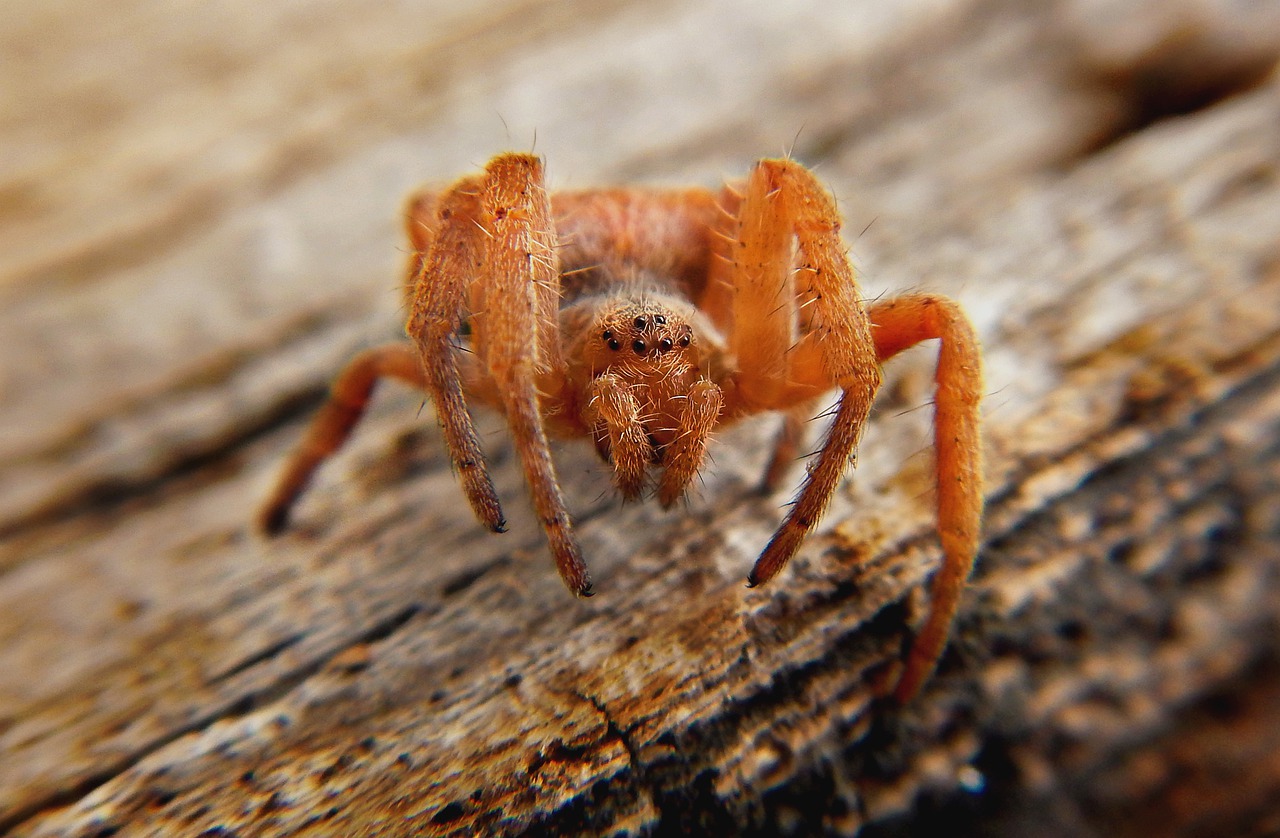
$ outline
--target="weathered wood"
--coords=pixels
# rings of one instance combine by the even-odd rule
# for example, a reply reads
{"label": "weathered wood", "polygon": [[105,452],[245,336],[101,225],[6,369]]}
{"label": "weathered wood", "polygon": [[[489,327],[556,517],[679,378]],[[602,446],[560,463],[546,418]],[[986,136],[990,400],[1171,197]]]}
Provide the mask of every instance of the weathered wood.
{"label": "weathered wood", "polygon": [[[0,181],[0,685],[0,828],[18,835],[233,832],[489,832],[701,829],[805,832],[917,826],[983,778],[989,790],[963,818],[1012,831],[1035,811],[1068,812],[1077,831],[1133,829],[1136,799],[1185,835],[1266,823],[1280,772],[1269,762],[1197,816],[1195,772],[1160,774],[1152,763],[1195,765],[1210,752],[1239,773],[1251,731],[1278,729],[1273,671],[1280,620],[1280,253],[1280,20],[1267,4],[1059,2],[1034,9],[993,0],[916,4],[563,3],[429,4],[413,14],[338,1],[305,10],[117,4],[105,20],[80,3],[36,4],[4,34],[7,167]],[[741,583],[787,500],[753,493],[772,425],[759,422],[722,435],[700,497],[679,513],[617,504],[591,451],[569,446],[557,453],[598,595],[575,603],[559,584],[498,420],[481,421],[513,531],[489,537],[471,519],[418,397],[391,390],[298,508],[297,528],[271,543],[249,531],[252,511],[329,377],[350,352],[399,330],[397,200],[419,180],[448,179],[505,146],[529,147],[535,130],[554,185],[655,179],[712,183],[788,146],[832,185],[845,211],[855,261],[875,294],[920,287],[956,296],[972,314],[988,350],[986,544],[953,647],[922,699],[902,710],[874,703],[871,688],[899,658],[938,555],[928,492],[929,353],[917,350],[893,365],[858,465],[820,531],[774,584],[747,592]]]}

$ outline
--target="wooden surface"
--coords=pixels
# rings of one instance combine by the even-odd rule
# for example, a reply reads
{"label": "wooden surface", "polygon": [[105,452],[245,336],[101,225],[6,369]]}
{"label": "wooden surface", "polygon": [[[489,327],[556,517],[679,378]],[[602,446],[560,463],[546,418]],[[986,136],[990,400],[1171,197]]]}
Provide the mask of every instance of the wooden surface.
{"label": "wooden surface", "polygon": [[[4,152],[0,197],[0,830],[19,835],[363,833],[707,831],[922,833],[939,824],[973,833],[1218,834],[1275,828],[1280,775],[1266,732],[1280,729],[1275,670],[1280,606],[1280,95],[1277,7],[1228,0],[890,3],[532,2],[295,5],[117,3],[110,10],[66,0],[20,4],[0,36]],[[903,711],[874,704],[869,685],[899,658],[938,556],[928,490],[929,351],[917,350],[893,365],[859,461],[819,532],[774,584],[748,592],[742,580],[788,498],[753,493],[771,423],[723,433],[697,499],[678,513],[617,502],[593,453],[579,445],[556,451],[598,596],[574,602],[556,578],[498,420],[481,421],[512,532],[489,537],[473,521],[449,471],[434,421],[416,396],[387,388],[348,451],[323,472],[288,536],[267,543],[248,529],[253,509],[332,374],[350,353],[400,331],[398,201],[417,182],[449,179],[508,146],[545,154],[553,186],[640,181],[715,183],[788,149],[832,185],[869,294],[921,288],[953,295],[968,308],[988,349],[986,543],[953,647],[924,697]]]}

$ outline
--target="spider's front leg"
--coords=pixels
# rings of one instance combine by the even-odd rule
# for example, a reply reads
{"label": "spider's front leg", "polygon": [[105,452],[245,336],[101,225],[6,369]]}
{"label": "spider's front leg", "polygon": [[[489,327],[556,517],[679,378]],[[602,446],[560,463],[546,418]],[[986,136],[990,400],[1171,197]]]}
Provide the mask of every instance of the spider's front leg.
{"label": "spider's front leg", "polygon": [[483,178],[468,177],[455,184],[435,205],[426,209],[426,216],[415,229],[415,213],[411,211],[410,238],[422,252],[411,295],[411,311],[406,330],[417,346],[425,387],[435,405],[450,458],[462,482],[463,491],[479,521],[495,533],[505,531],[505,521],[467,405],[457,359],[455,342],[467,307],[469,284],[480,271],[484,252],[481,197],[484,186]]}
{"label": "spider's front leg", "polygon": [[301,443],[290,457],[273,490],[258,514],[259,527],[269,534],[277,534],[286,526],[290,511],[320,465],[344,444],[362,415],[379,379],[393,377],[429,393],[436,405],[452,460],[462,479],[465,492],[478,518],[491,529],[499,532],[505,528],[500,505],[486,469],[466,405],[454,354],[453,339],[461,323],[466,285],[479,262],[483,232],[478,226],[480,179],[466,177],[444,193],[425,192],[415,198],[407,210],[407,230],[415,252],[407,275],[414,308],[407,330],[417,343],[417,353],[405,343],[390,344],[361,352],[341,372],[331,387],[329,398],[312,421]]}
{"label": "spider's front leg", "polygon": [[[932,671],[944,647],[963,587],[975,560],[982,507],[980,415],[982,376],[979,344],[970,323],[953,301],[931,295],[910,295],[865,308],[839,237],[839,220],[833,201],[806,169],[789,161],[763,161],[752,174],[741,208],[741,231],[735,254],[735,350],[740,358],[779,344],[787,348],[785,378],[764,358],[742,366],[738,391],[749,409],[784,409],[833,381],[843,390],[831,430],[789,515],[754,566],[748,583],[759,584],[774,576],[789,560],[826,505],[857,442],[880,380],[879,364],[908,347],[928,339],[941,339],[936,375],[935,432],[938,520],[945,561],[934,582],[931,610],[910,651],[893,695],[900,703],[911,699]],[[798,295],[813,305],[813,314],[802,337],[794,306]],[[799,245],[799,270],[791,275],[789,224]],[[766,370],[752,379],[752,369]]]}
{"label": "spider's front leg", "polygon": [[[840,220],[833,200],[807,169],[789,160],[764,160],[752,171],[740,206],[738,236],[732,251],[733,312],[730,345],[740,368],[733,381],[731,411],[788,410],[815,398],[834,384],[842,390],[831,428],[790,512],[753,567],[747,581],[753,586],[769,581],[789,561],[823,513],[855,451],[881,377],[866,311],[839,233]],[[800,295],[813,309],[802,318],[799,309]],[[793,240],[799,248],[799,270],[794,269]]]}
{"label": "spider's front leg", "polygon": [[561,350],[558,321],[560,298],[558,256],[549,200],[543,184],[541,160],[528,154],[504,154],[493,159],[486,169],[481,201],[483,226],[486,232],[481,269],[471,286],[472,344],[481,366],[492,380],[520,457],[533,502],[561,576],[573,594],[591,596],[591,581],[571,529],[570,519],[559,488],[539,407],[539,389],[557,398],[566,390],[566,367]]}

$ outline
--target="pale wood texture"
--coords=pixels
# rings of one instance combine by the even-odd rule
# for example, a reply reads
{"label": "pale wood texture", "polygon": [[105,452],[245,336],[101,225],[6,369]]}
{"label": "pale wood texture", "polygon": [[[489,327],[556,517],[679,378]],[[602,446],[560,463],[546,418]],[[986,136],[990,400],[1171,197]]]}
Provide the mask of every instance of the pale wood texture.
{"label": "pale wood texture", "polygon": [[[1277,817],[1275,662],[1280,611],[1280,97],[1278,6],[1241,0],[881,3],[596,2],[185,4],[60,0],[10,4],[0,42],[0,220],[0,830],[25,835],[320,833],[714,831],[989,830],[1114,834],[1261,832]],[[752,493],[774,424],[756,423],[719,438],[698,498],[682,511],[618,504],[585,445],[556,452],[598,596],[575,602],[556,577],[499,421],[480,421],[512,532],[492,537],[474,523],[447,465],[430,407],[389,385],[350,448],[324,470],[287,536],[268,543],[248,527],[256,505],[329,378],[352,352],[400,332],[398,201],[418,182],[451,179],[504,148],[535,146],[557,186],[640,180],[713,184],[788,148],[830,184],[845,211],[853,256],[872,295],[919,288],[955,296],[969,311],[987,348],[988,513],[978,575],[962,605],[960,634],[922,698],[903,711],[873,703],[871,686],[900,656],[938,557],[928,485],[930,351],[916,350],[893,363],[857,465],[822,525],[783,575],[757,591],[742,586],[787,497]]]}

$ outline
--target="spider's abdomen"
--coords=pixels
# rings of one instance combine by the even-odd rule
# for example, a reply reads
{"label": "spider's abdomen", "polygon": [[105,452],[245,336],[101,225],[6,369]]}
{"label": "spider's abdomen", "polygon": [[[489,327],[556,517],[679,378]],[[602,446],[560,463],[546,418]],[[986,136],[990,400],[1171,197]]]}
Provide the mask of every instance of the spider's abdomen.
{"label": "spider's abdomen", "polygon": [[568,306],[585,296],[604,292],[652,290],[694,301],[701,299],[712,256],[713,228],[719,213],[714,195],[703,188],[683,189],[619,189],[553,193],[551,198],[561,265],[562,306]]}

